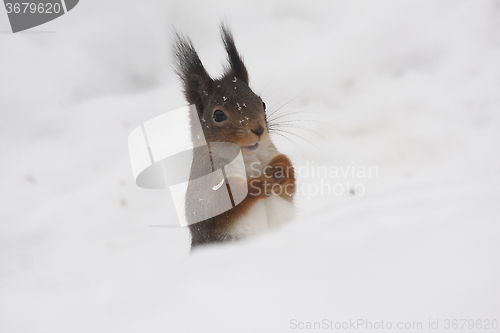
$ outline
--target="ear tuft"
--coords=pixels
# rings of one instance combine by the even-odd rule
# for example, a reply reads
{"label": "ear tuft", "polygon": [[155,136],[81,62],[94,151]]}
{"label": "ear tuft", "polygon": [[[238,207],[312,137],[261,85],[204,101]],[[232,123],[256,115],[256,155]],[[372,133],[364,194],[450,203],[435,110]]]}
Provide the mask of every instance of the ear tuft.
{"label": "ear tuft", "polygon": [[221,36],[226,50],[228,55],[229,65],[230,63],[230,69],[226,75],[230,75],[234,76],[243,81],[248,85],[249,81],[248,74],[247,70],[236,48],[232,34],[228,27],[223,23],[221,26]]}
{"label": "ear tuft", "polygon": [[196,105],[198,112],[203,113],[203,106],[213,86],[213,81],[206,71],[202,63],[189,38],[183,36],[176,32],[176,37],[174,49],[174,54],[176,61],[176,67],[175,71],[182,81],[184,86],[185,95],[188,102]]}

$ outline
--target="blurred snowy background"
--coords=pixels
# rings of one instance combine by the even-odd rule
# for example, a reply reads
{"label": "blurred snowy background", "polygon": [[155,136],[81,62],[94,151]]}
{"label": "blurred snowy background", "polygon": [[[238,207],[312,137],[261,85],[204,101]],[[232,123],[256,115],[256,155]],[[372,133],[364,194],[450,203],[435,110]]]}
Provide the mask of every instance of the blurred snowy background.
{"label": "blurred snowy background", "polygon": [[[0,332],[295,332],[290,321],[357,320],[404,322],[438,320],[442,331],[445,319],[500,319],[500,0],[446,1],[252,1],[110,1],[82,0],[69,14],[24,33],[11,34],[5,10],[0,11]],[[298,195],[299,214],[293,223],[265,235],[239,243],[210,247],[189,255],[188,229],[156,228],[172,215],[172,208],[165,205],[165,192],[135,187],[128,156],[127,137],[132,129],[155,116],[184,105],[180,84],[171,69],[170,43],[174,26],[190,36],[211,75],[220,75],[225,58],[217,27],[222,18],[228,19],[250,74],[251,87],[263,96],[270,110],[288,102],[279,112],[300,124],[313,132],[291,127],[290,141],[277,136],[276,143],[299,167],[309,164],[332,166],[377,166],[378,177],[351,180],[364,186],[364,195]],[[302,184],[318,184],[318,179],[300,178]]]}

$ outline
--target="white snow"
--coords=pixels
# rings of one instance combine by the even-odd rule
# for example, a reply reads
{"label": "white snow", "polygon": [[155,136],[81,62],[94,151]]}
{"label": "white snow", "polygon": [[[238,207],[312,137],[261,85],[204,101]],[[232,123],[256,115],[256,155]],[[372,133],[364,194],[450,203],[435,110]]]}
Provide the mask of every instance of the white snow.
{"label": "white snow", "polygon": [[[347,321],[422,322],[424,332],[430,321],[439,320],[439,331],[445,331],[445,319],[500,320],[500,1],[488,0],[452,1],[356,1],[312,2],[286,1],[231,2],[119,1],[81,1],[71,12],[55,20],[26,33],[10,34],[5,10],[0,12],[0,87],[0,332],[277,332],[300,331],[292,322]],[[222,17],[232,26],[237,47],[244,56],[253,89],[263,97],[269,112],[286,103],[276,115],[297,112],[277,120],[301,120],[295,124],[310,128],[314,133],[295,127],[282,127],[291,141],[275,135],[277,147],[291,157],[297,168],[308,165],[344,168],[377,168],[376,177],[300,177],[301,191],[297,197],[298,217],[286,226],[243,242],[208,247],[190,254],[188,229],[159,227],[176,216],[173,208],[166,205],[166,192],[138,188],[133,182],[126,140],[131,130],[153,117],[185,105],[180,83],[173,73],[170,46],[173,26],[189,35],[212,76],[220,75],[225,57],[217,28]],[[341,194],[313,194],[322,187]]]}

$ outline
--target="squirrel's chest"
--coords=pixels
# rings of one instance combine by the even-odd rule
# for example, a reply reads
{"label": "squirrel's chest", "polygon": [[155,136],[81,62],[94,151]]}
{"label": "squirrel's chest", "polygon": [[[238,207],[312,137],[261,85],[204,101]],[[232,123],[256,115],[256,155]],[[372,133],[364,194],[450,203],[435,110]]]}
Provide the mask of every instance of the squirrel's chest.
{"label": "squirrel's chest", "polygon": [[257,177],[263,174],[265,166],[268,166],[269,161],[274,157],[279,154],[275,147],[270,143],[268,146],[262,149],[262,151],[257,154],[248,156],[244,156],[244,160],[245,164],[246,174],[248,178],[253,177]]}
{"label": "squirrel's chest", "polygon": [[[253,205],[246,214],[240,217],[235,223],[229,232],[234,238],[245,238],[252,235],[258,234],[270,228],[276,227],[282,224],[286,221],[291,220],[295,214],[294,206],[292,202],[284,199],[276,195],[271,195],[270,197],[260,200]],[[279,153],[273,145],[270,144],[257,154],[244,157],[246,172],[248,178],[253,177],[257,177],[263,174],[264,168],[268,166],[269,161]]]}
{"label": "squirrel's chest", "polygon": [[276,195],[271,195],[270,197],[261,200],[251,207],[247,214],[239,218],[229,232],[234,237],[238,239],[258,234],[268,229],[282,225],[285,222],[292,219],[295,214],[294,206],[292,202],[286,200]]}

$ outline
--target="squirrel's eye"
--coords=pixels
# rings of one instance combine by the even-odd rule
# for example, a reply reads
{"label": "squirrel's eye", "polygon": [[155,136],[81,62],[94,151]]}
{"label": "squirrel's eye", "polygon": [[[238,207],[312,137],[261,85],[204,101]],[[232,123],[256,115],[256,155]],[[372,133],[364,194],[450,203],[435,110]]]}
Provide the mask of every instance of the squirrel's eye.
{"label": "squirrel's eye", "polygon": [[227,119],[227,117],[225,113],[221,110],[218,109],[214,111],[213,117],[216,122],[221,122]]}
{"label": "squirrel's eye", "polygon": [[262,103],[264,111],[266,111],[266,105],[263,101]]}

